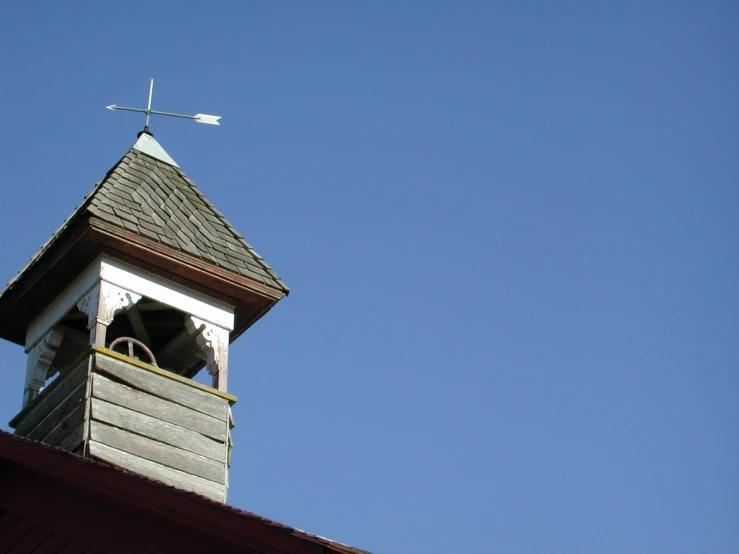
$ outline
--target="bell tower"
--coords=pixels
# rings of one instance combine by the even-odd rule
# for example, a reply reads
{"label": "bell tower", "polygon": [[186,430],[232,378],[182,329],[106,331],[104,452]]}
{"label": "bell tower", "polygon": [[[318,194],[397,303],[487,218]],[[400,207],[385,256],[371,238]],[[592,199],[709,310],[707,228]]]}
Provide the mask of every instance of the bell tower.
{"label": "bell tower", "polygon": [[[290,292],[280,278],[203,195],[146,129],[127,153],[91,191],[58,230],[0,294],[0,337],[23,346],[28,354],[24,390],[19,392],[20,411],[10,423],[16,433],[225,503],[233,421],[230,410],[237,398],[228,392],[229,344]],[[211,376],[208,386],[192,379],[203,369]]]}

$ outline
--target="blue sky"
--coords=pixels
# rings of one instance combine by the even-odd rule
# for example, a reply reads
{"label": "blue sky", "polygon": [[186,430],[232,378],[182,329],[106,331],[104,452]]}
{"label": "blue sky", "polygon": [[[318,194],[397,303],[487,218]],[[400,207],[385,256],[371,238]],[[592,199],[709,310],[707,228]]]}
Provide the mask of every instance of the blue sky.
{"label": "blue sky", "polygon": [[[284,523],[379,553],[411,552],[604,553],[733,553],[739,551],[739,390],[737,221],[739,8],[732,2],[167,2],[122,3],[18,2],[5,5],[0,22],[0,98],[3,108],[0,167],[0,281],[8,281],[133,142],[143,123],[137,114],[106,111],[105,105],[143,106],[150,77],[155,77],[154,109],[223,115],[221,128],[158,117],[150,125],[158,140],[216,206],[288,283],[293,293],[231,347],[230,391],[239,397],[229,503]],[[1,428],[20,408],[25,361],[21,347],[2,342]]]}

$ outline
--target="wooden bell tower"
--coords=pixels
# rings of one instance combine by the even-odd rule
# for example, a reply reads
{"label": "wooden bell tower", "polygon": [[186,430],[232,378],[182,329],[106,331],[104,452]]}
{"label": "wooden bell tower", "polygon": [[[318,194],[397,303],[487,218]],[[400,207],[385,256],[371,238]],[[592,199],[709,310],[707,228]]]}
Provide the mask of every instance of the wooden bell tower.
{"label": "wooden bell tower", "polygon": [[[121,160],[104,177],[35,256],[0,294],[0,337],[24,346],[28,357],[21,412],[10,422],[17,434],[117,466],[222,502],[226,500],[231,442],[231,407],[237,398],[228,393],[229,344],[290,292],[267,264],[191,182],[149,132],[144,132]],[[204,368],[212,377],[212,387],[192,380]]]}

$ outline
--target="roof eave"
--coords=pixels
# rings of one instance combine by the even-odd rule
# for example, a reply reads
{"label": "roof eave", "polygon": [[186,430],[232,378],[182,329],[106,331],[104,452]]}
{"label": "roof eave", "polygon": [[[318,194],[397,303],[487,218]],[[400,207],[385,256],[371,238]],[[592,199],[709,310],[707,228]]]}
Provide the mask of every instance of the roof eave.
{"label": "roof eave", "polygon": [[80,270],[86,267],[102,254],[107,254],[231,305],[235,310],[235,325],[231,335],[232,341],[257,321],[288,293],[288,289],[280,290],[204,261],[196,257],[151,240],[93,217],[76,218],[47,247],[14,281],[0,296],[0,337],[21,345],[25,344],[25,330],[52,300],[73,282]]}
{"label": "roof eave", "polygon": [[102,245],[105,252],[139,267],[198,291],[206,295],[231,305],[235,307],[235,323],[229,339],[233,341],[270,310],[280,300],[288,295],[289,289],[278,290],[273,287],[204,261],[191,255],[172,248],[95,218],[90,218],[90,224],[97,240]]}

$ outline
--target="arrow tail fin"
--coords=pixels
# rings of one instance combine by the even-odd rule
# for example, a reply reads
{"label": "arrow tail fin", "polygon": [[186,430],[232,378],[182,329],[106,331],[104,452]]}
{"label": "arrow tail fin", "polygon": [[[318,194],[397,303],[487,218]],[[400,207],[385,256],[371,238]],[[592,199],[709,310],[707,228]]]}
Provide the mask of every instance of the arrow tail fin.
{"label": "arrow tail fin", "polygon": [[219,121],[217,121],[221,119],[221,116],[217,116],[205,114],[197,114],[194,116],[194,120],[199,123],[213,125],[220,125]]}

